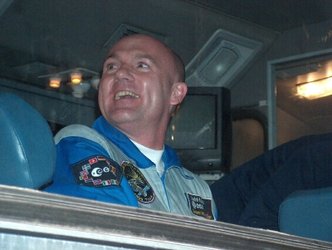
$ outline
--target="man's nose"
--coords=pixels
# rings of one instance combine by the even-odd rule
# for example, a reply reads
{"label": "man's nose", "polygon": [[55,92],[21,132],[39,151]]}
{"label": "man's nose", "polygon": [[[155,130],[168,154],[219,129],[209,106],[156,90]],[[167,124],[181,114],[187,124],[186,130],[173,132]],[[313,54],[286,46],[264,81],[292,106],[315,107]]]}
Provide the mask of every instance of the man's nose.
{"label": "man's nose", "polygon": [[131,80],[133,78],[132,71],[130,67],[126,65],[121,65],[117,71],[116,72],[116,77],[120,79],[124,79]]}

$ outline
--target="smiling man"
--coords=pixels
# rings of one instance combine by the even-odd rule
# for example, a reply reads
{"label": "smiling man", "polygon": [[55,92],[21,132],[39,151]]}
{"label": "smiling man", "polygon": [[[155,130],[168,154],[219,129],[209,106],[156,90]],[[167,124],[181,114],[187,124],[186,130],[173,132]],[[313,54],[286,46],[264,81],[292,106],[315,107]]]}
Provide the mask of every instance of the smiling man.
{"label": "smiling man", "polygon": [[184,81],[184,68],[181,59],[170,49],[166,45],[151,37],[144,35],[134,35],[123,38],[115,44],[108,54],[104,64],[99,90],[98,100],[102,116],[95,121],[93,129],[80,125],[69,126],[60,131],[55,138],[57,145],[57,166],[52,185],[48,187],[46,191],[120,204],[211,219],[217,219],[215,206],[209,186],[201,179],[189,171],[182,167],[175,152],[164,143],[167,126],[176,106],[180,104],[186,95],[187,87]]}
{"label": "smiling man", "polygon": [[104,64],[99,93],[99,105],[102,113],[106,120],[121,130],[133,140],[153,149],[162,149],[164,144],[165,133],[170,116],[173,107],[179,104],[185,96],[187,88],[185,83],[183,83],[183,70],[176,68],[180,63],[178,58],[166,47],[162,44],[149,37],[143,36],[137,36],[123,39],[112,48]]}

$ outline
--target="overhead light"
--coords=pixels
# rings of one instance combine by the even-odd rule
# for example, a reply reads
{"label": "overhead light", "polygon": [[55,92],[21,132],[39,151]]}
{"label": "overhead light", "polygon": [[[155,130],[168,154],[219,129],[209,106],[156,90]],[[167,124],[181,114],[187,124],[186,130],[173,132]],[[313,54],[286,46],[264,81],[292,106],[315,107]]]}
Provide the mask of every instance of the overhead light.
{"label": "overhead light", "polygon": [[321,98],[327,96],[332,95],[332,76],[322,78],[311,81],[296,84],[297,94],[299,96],[306,98],[310,100]]}
{"label": "overhead light", "polygon": [[61,81],[65,85],[72,87],[72,95],[77,98],[83,98],[86,93],[87,93],[91,86],[95,89],[98,89],[99,82],[100,80],[98,72],[92,71],[88,69],[82,68],[75,68],[51,74],[41,75],[37,77],[42,78],[49,78],[49,87],[54,88],[59,88],[61,85]]}
{"label": "overhead light", "polygon": [[59,77],[51,77],[49,80],[49,87],[54,88],[60,88],[61,84],[61,78]]}
{"label": "overhead light", "polygon": [[203,78],[212,83],[218,83],[219,81],[226,73],[235,63],[239,57],[235,50],[229,49],[223,49],[218,51],[216,51],[218,52],[209,59],[211,60],[207,60],[206,63],[199,68],[199,73]]}
{"label": "overhead light", "polygon": [[211,37],[193,59],[189,63],[186,67],[186,74],[187,76],[186,81],[189,86],[229,86],[233,79],[245,68],[258,52],[262,46],[261,42],[254,40],[220,29],[219,28]]}
{"label": "overhead light", "polygon": [[82,79],[82,73],[78,71],[75,71],[70,74],[71,79],[71,83],[75,85],[76,84],[77,84],[81,83]]}

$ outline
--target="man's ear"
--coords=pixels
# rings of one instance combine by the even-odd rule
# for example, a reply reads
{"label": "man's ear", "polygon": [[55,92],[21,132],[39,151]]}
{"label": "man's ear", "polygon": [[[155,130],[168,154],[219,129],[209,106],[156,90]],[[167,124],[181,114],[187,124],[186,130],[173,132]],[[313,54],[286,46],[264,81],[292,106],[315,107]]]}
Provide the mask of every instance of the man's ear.
{"label": "man's ear", "polygon": [[182,82],[176,82],[178,83],[174,83],[172,87],[172,90],[170,102],[171,105],[176,105],[180,104],[186,95],[187,91],[187,87],[186,83]]}

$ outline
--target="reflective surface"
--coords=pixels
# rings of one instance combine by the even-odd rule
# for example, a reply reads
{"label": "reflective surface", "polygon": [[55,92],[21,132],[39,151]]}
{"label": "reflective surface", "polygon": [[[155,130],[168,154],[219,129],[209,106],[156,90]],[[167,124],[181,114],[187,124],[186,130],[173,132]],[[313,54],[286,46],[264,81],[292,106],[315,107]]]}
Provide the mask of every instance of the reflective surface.
{"label": "reflective surface", "polygon": [[0,186],[0,232],[1,238],[0,245],[1,249],[34,249],[42,246],[46,249],[63,248],[69,246],[73,249],[86,249],[90,247],[94,249],[156,249],[270,249],[325,249],[332,248],[331,244],[288,235],[266,230],[255,229],[217,222],[143,210],[87,200],[49,194],[37,191],[6,186]]}

